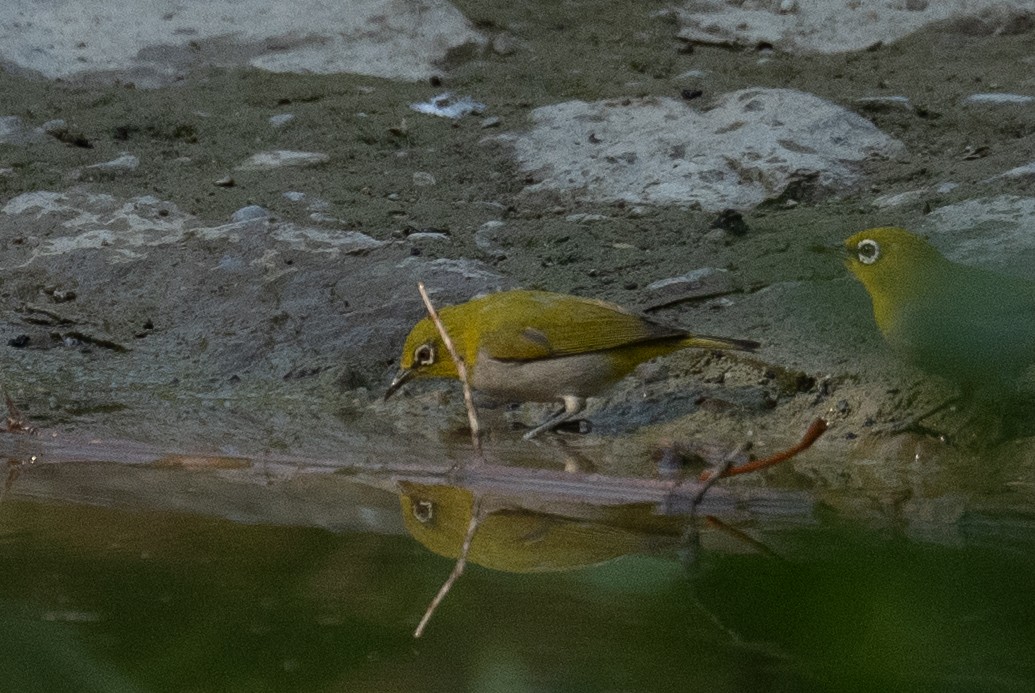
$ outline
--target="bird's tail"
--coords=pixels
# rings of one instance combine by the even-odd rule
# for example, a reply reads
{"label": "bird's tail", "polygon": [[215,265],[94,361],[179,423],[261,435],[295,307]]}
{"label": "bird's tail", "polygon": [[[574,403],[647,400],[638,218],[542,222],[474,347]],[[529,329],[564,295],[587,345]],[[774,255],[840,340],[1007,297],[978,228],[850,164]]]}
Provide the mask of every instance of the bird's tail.
{"label": "bird's tail", "polygon": [[683,346],[704,349],[735,350],[752,352],[761,346],[759,342],[749,340],[690,334],[683,341]]}

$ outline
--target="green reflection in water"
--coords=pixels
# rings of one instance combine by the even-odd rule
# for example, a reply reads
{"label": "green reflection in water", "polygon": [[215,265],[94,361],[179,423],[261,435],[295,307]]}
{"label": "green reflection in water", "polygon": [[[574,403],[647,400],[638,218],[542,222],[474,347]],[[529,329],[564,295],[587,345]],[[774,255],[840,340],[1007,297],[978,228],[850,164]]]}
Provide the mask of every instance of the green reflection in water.
{"label": "green reflection in water", "polygon": [[640,690],[756,691],[761,690],[1031,690],[1035,677],[1031,655],[1035,641],[1035,559],[1030,549],[921,545],[838,527],[800,529],[773,537],[792,559],[706,551],[690,576],[667,556],[633,556],[572,572],[516,574],[471,565],[435,616],[423,640],[409,635],[452,564],[407,537],[336,533],[314,528],[251,526],[204,518],[18,501],[0,505],[1,674],[7,690],[143,691]]}

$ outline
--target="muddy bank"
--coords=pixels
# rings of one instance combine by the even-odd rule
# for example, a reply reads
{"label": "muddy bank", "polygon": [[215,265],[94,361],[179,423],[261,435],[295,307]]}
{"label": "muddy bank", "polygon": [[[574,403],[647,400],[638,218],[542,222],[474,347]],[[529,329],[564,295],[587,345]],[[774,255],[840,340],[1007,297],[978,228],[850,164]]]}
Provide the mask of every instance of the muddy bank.
{"label": "muddy bank", "polygon": [[[155,89],[137,65],[46,79],[5,58],[0,183],[0,369],[4,384],[32,420],[44,426],[217,450],[322,454],[356,445],[375,450],[385,435],[440,452],[464,443],[462,400],[456,387],[424,384],[385,404],[380,399],[409,326],[421,314],[415,286],[422,279],[442,304],[511,285],[577,293],[648,310],[658,319],[704,332],[758,339],[765,347],[753,358],[684,353],[646,366],[588,409],[595,434],[568,442],[605,471],[652,474],[651,450],[661,439],[693,437],[733,445],[749,438],[762,450],[787,445],[818,415],[831,418],[832,430],[791,468],[749,482],[808,488],[848,513],[895,525],[939,513],[949,527],[966,513],[990,507],[1030,512],[1035,471],[1030,421],[1011,421],[1006,442],[998,416],[965,408],[925,421],[935,435],[887,432],[953,392],[951,387],[900,363],[874,328],[867,297],[827,248],[868,225],[893,224],[923,230],[956,259],[1023,274],[1030,249],[1030,154],[1035,148],[1032,66],[1031,27],[1023,12],[932,24],[843,53],[815,53],[765,37],[706,42],[686,31],[695,22],[661,4],[594,6],[592,13],[567,6],[459,2],[467,37],[431,59],[431,76],[389,79],[353,74],[286,74],[213,59],[176,60],[174,79]],[[708,120],[741,90],[785,90],[823,101],[847,128],[832,158],[794,159],[806,145],[775,123],[789,108],[760,105],[712,127]],[[786,138],[773,169],[754,164],[757,148],[710,157],[687,146],[701,130],[717,135],[747,113],[763,113],[761,140]],[[714,204],[670,187],[659,171],[665,156],[703,179],[761,192],[746,201],[718,196]],[[546,409],[485,406],[491,445],[517,436],[511,423],[532,424]],[[410,108],[449,90],[485,106],[457,120],[425,114]],[[676,113],[672,133],[622,120],[639,108]],[[712,283],[663,283],[699,270]],[[584,118],[547,120],[561,103]],[[866,148],[857,141],[864,128],[887,146]],[[550,144],[545,126],[573,149]],[[972,99],[987,93],[1015,95],[1014,99]],[[622,189],[598,194],[617,179]]]}

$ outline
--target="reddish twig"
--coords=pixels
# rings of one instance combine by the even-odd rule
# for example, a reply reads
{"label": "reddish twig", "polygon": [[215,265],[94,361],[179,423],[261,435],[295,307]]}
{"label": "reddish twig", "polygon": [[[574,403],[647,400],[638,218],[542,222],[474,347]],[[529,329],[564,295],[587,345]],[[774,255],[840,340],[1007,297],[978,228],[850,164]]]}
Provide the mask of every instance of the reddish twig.
{"label": "reddish twig", "polygon": [[452,571],[429,605],[413,634],[414,639],[421,637],[425,628],[431,617],[449,592],[457,579],[461,576],[464,571],[468,554],[476,531],[480,521],[481,503],[481,496],[475,495],[472,501],[472,516],[457,559]]}
{"label": "reddish twig", "polygon": [[458,354],[450,337],[431,302],[423,283],[418,281],[418,290],[423,300],[429,315],[436,327],[449,353],[455,364],[463,387],[464,397],[470,427],[473,446],[478,458],[483,461],[480,437],[480,428],[466,366],[463,360]]}
{"label": "reddish twig", "polygon": [[[828,422],[822,418],[818,418],[813,421],[800,441],[792,447],[769,456],[740,465],[728,468],[719,475],[725,477],[754,472],[787,461],[808,448],[828,429]],[[711,479],[713,475],[709,469],[701,473],[699,480],[703,482]]]}

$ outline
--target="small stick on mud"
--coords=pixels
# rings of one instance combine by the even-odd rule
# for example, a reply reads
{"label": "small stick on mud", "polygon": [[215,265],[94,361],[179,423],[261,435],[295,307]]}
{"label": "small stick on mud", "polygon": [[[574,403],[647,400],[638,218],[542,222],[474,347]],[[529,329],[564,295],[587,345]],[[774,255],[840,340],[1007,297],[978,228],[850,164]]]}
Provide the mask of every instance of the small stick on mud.
{"label": "small stick on mud", "polygon": [[480,435],[480,427],[473,399],[473,393],[471,388],[465,363],[456,351],[453,343],[428,296],[423,282],[418,282],[418,289],[429,315],[436,327],[448,351],[456,366],[462,384],[470,428],[473,446],[478,459],[484,463]]}
{"label": "small stick on mud", "polygon": [[464,571],[468,554],[476,531],[480,523],[481,505],[481,497],[476,495],[472,501],[472,510],[471,519],[456,562],[452,571],[429,605],[413,634],[413,638],[420,638],[435,611],[447,595],[456,581]]}
{"label": "small stick on mud", "polygon": [[24,433],[30,435],[34,435],[38,432],[36,428],[28,424],[26,419],[23,414],[18,408],[9,394],[0,385],[0,388],[3,392],[6,405],[8,411],[6,419],[6,426],[5,430],[10,433]]}
{"label": "small stick on mud", "polygon": [[816,418],[810,425],[800,441],[792,447],[769,456],[740,465],[716,471],[706,470],[700,474],[699,480],[703,482],[709,482],[721,477],[727,477],[757,471],[787,461],[811,446],[828,428],[828,422],[822,418]]}
{"label": "small stick on mud", "polygon": [[[38,429],[28,424],[25,417],[15,404],[11,397],[4,388],[0,385],[7,409],[7,414],[4,427],[0,431],[17,434],[37,435]],[[7,460],[7,473],[3,486],[0,490],[0,502],[4,501],[8,495],[14,483],[20,475],[24,461],[12,458]],[[36,456],[34,455],[27,459],[30,464],[36,461]]]}

